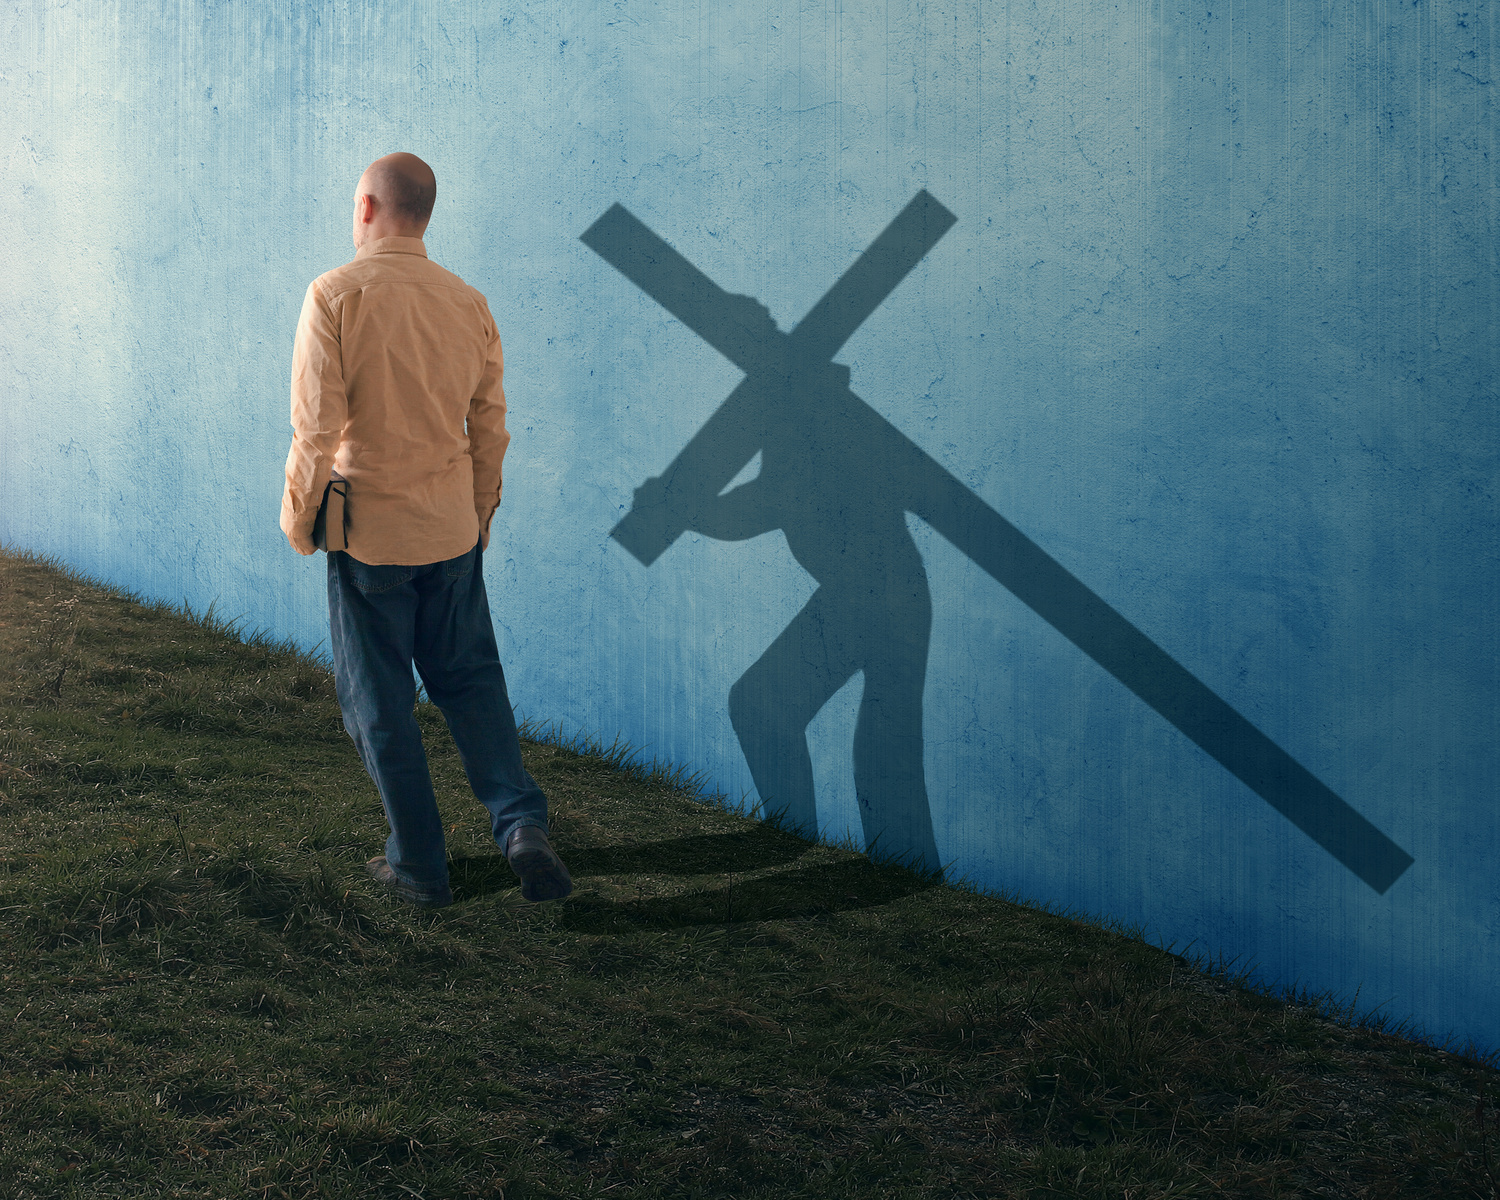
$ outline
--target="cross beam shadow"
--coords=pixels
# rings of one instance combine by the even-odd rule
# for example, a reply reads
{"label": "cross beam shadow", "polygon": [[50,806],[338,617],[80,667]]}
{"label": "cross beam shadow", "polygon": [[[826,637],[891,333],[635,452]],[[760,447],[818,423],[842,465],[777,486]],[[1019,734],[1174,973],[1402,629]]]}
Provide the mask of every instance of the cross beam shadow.
{"label": "cross beam shadow", "polygon": [[[830,362],[842,345],[957,220],[924,189],[910,202],[789,335],[778,330],[766,309],[748,297],[728,294],[619,204],[605,211],[580,240],[745,372],[745,378],[659,477],[645,481],[611,536],[647,567],[689,529],[717,539],[740,540],[781,528],[795,557],[819,584],[805,608],[730,691],[731,718],[761,800],[784,810],[790,826],[816,831],[816,806],[805,728],[826,701],[858,671],[865,679],[853,750],[856,793],[867,843],[879,838],[884,852],[934,870],[938,865],[923,772],[922,701],[931,619],[927,576],[904,515],[916,514],[1376,892],[1384,894],[1414,859],[1072,574],[851,391],[847,369]],[[727,487],[759,453],[760,475],[741,486]]]}

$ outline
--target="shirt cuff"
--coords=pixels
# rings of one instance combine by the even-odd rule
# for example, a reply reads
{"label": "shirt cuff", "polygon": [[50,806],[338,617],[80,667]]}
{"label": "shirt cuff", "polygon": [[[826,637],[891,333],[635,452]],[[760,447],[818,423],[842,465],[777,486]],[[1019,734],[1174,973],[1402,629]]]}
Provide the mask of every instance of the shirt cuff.
{"label": "shirt cuff", "polygon": [[284,534],[289,537],[300,536],[310,536],[316,521],[316,510],[310,510],[300,515],[296,514],[291,508],[283,504],[280,517],[280,527]]}

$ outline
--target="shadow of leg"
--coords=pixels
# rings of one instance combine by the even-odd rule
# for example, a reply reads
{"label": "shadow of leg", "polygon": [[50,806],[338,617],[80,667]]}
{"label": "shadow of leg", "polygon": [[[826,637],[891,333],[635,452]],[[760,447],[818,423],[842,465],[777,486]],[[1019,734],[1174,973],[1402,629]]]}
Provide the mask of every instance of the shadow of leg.
{"label": "shadow of leg", "polygon": [[889,627],[868,639],[864,691],[854,738],[854,778],[866,843],[879,858],[892,858],[918,871],[933,872],[940,868],[925,781],[923,718],[923,697],[932,607],[914,600],[901,608],[899,627]]}
{"label": "shadow of leg", "polygon": [[855,667],[825,639],[824,632],[830,619],[824,591],[820,588],[761,658],[732,686],[729,699],[730,717],[761,800],[763,814],[780,813],[785,826],[813,838],[818,832],[815,787],[805,728],[822,707],[854,673]]}

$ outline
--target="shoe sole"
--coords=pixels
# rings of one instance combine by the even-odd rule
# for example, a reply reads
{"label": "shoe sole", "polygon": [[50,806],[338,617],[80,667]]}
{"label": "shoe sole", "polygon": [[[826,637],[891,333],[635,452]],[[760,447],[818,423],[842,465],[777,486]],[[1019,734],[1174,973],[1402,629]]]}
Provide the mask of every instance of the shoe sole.
{"label": "shoe sole", "polygon": [[376,881],[382,884],[398,897],[414,905],[424,908],[439,908],[451,905],[454,901],[451,889],[445,887],[442,892],[426,892],[418,890],[397,877],[385,858],[381,857],[366,863],[367,873]]}
{"label": "shoe sole", "polygon": [[540,848],[518,851],[510,861],[511,867],[521,879],[522,896],[528,901],[542,902],[566,898],[573,889],[571,878],[564,865],[554,852]]}

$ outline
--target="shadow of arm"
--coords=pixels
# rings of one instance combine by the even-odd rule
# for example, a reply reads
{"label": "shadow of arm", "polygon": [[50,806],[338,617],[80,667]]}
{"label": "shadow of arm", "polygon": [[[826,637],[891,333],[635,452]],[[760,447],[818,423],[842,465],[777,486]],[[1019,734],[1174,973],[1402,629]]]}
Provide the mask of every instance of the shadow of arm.
{"label": "shadow of arm", "polygon": [[758,391],[748,379],[743,380],[658,478],[638,489],[633,507],[609,534],[644,565],[650,566],[686,529],[700,529],[714,537],[704,525],[710,522],[709,509],[717,503],[721,491],[761,448],[764,434]]}
{"label": "shadow of arm", "polygon": [[757,479],[715,497],[700,507],[691,528],[714,540],[741,541],[756,537],[782,526],[775,497],[761,480]]}

